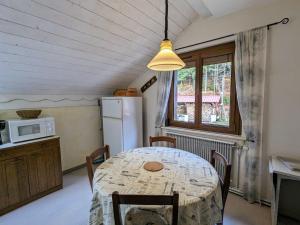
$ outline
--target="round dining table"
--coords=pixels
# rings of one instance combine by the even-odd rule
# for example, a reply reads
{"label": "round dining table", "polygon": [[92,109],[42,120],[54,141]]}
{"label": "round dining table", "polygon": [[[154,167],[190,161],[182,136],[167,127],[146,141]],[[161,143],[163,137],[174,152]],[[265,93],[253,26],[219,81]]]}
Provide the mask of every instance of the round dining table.
{"label": "round dining table", "polygon": [[[221,191],[218,174],[208,161],[194,154],[179,149],[163,147],[145,147],[130,150],[111,157],[103,163],[96,169],[93,181],[93,195],[90,213],[89,225],[114,225],[114,219],[112,203],[112,192],[117,191],[121,194],[156,195],[172,195],[175,190],[179,193],[179,201],[178,224],[183,225],[212,225],[221,222],[222,214],[222,200]],[[172,206],[143,206],[121,205],[121,213],[124,225],[166,225],[171,224],[172,212]],[[144,168],[145,163],[153,161],[163,163],[163,169],[152,173]]]}

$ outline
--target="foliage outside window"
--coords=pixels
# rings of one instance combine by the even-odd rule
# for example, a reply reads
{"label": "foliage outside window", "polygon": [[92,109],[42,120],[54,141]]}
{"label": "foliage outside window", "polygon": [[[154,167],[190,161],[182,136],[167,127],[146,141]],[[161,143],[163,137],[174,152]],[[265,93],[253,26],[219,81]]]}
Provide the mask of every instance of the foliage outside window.
{"label": "foliage outside window", "polygon": [[235,86],[234,69],[234,42],[217,46],[182,54],[179,56],[186,62],[186,67],[178,71],[174,72],[173,82],[169,104],[169,125],[176,126],[225,133],[240,134],[240,127],[241,123],[237,105]]}

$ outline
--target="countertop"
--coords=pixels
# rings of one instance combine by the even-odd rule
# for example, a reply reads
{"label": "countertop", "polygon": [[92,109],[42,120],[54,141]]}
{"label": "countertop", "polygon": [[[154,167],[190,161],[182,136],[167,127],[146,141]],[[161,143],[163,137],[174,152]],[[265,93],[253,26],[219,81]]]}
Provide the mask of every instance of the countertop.
{"label": "countertop", "polygon": [[56,135],[54,136],[47,137],[31,140],[22,142],[14,143],[7,143],[0,145],[0,150],[6,149],[18,146],[20,146],[28,144],[42,141],[47,140],[59,138],[60,137]]}
{"label": "countertop", "polygon": [[269,163],[269,169],[270,173],[274,173],[281,174],[281,175],[293,177],[297,179],[300,179],[300,171],[295,171],[288,168],[280,159],[280,157],[276,156],[272,156]]}

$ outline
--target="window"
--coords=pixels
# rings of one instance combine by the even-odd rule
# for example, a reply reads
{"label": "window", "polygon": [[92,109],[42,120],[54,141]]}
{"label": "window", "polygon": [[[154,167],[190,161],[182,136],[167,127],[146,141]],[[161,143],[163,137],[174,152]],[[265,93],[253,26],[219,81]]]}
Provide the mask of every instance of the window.
{"label": "window", "polygon": [[176,110],[173,112],[175,113],[174,117],[176,121],[190,122],[194,122],[195,120],[195,106],[196,86],[195,88],[196,80],[196,64],[193,62],[187,62],[185,68],[178,71],[174,77],[174,83],[175,81],[176,85],[174,85],[174,88],[176,95],[174,95],[174,101]]}
{"label": "window", "polygon": [[235,47],[234,42],[220,45],[179,55],[186,62],[186,67],[180,70],[174,72],[173,83],[169,103],[169,112],[168,119],[169,125],[174,126],[217,132],[236,134],[240,134],[241,122],[237,104],[236,95],[234,69],[234,53]]}

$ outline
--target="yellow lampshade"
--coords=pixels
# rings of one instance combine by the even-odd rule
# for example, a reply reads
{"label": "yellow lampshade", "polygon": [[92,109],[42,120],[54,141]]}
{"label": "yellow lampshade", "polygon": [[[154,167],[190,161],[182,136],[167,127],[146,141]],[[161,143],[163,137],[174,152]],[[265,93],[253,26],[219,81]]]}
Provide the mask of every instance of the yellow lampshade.
{"label": "yellow lampshade", "polygon": [[171,71],[178,70],[184,67],[185,63],[181,60],[173,50],[172,47],[172,42],[169,40],[163,40],[160,45],[160,50],[150,62],[147,66],[149,69],[157,71]]}

